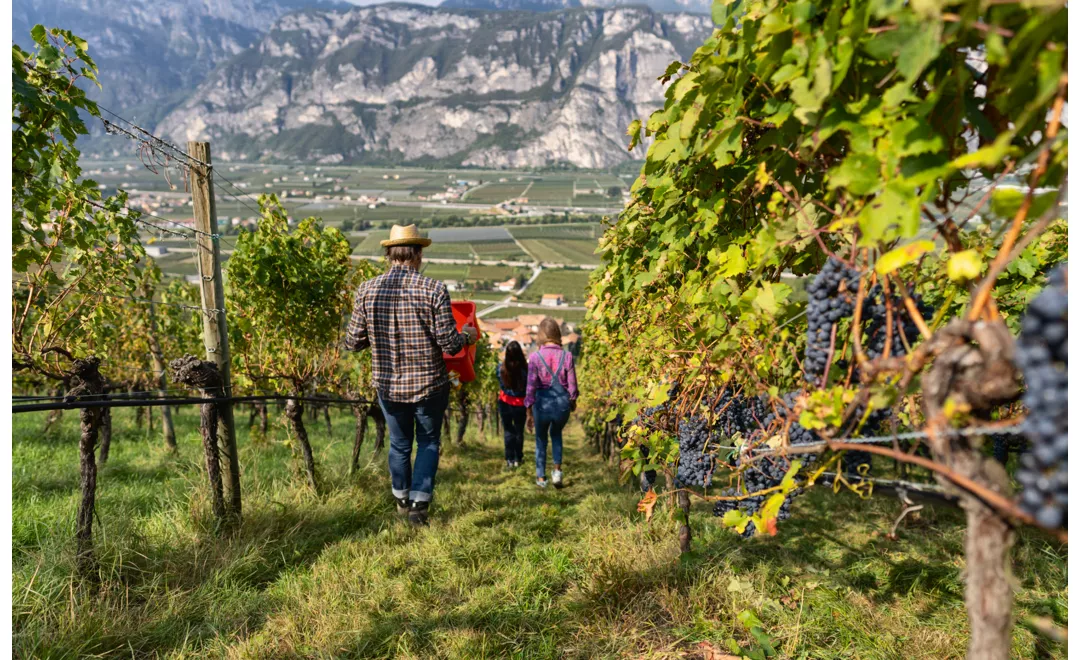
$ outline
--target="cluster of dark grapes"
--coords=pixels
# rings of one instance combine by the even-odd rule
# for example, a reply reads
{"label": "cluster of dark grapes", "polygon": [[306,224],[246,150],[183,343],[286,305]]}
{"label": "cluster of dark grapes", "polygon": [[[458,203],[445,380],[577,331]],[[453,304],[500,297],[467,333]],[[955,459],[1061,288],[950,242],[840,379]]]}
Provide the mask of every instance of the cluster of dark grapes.
{"label": "cluster of dark grapes", "polygon": [[1067,369],[1067,313],[1068,309],[1066,272],[1064,264],[1050,273],[1048,286],[1030,304],[1022,323],[1016,351],[1016,363],[1023,373],[1026,386],[1023,402],[1029,411],[1024,430],[1030,444],[1030,451],[1022,455],[1016,477],[1023,487],[1020,504],[1039,524],[1053,529],[1067,524],[1068,394]]}
{"label": "cluster of dark grapes", "polygon": [[710,443],[711,439],[719,440],[719,435],[715,433],[702,415],[691,415],[680,420],[677,431],[677,435],[680,449],[675,481],[676,488],[710,486],[716,465],[712,448],[707,445],[716,446],[717,442]]}
{"label": "cluster of dark grapes", "polygon": [[[642,472],[640,478],[640,487],[642,492],[647,492],[652,489],[655,483],[657,475],[656,470],[647,470]],[[642,457],[647,460],[649,456],[650,449],[647,445],[640,446]]]}
{"label": "cluster of dark grapes", "polygon": [[767,396],[747,397],[734,393],[729,389],[725,389],[713,407],[715,419],[715,428],[723,437],[730,438],[740,434],[745,437],[762,428],[767,411]]}
{"label": "cluster of dark grapes", "polygon": [[[862,309],[862,317],[867,324],[863,332],[863,348],[869,358],[873,359],[884,355],[886,344],[890,343],[890,356],[902,356],[906,354],[904,339],[911,345],[918,335],[919,330],[900,297],[892,296],[889,302],[892,309],[892,327],[891,336],[888,330],[888,313],[885,294],[880,284],[876,284],[867,291]],[[934,309],[922,301],[921,296],[915,294],[912,299],[923,319],[933,316]]]}
{"label": "cluster of dark grapes", "polygon": [[841,319],[851,316],[854,310],[855,294],[858,288],[859,272],[850,268],[835,258],[830,258],[808,287],[809,300],[807,313],[808,319],[807,343],[803,366],[804,376],[808,382],[816,384],[824,377],[829,355],[832,329]]}
{"label": "cluster of dark grapes", "polygon": [[[737,465],[748,465],[741,471],[742,491],[733,488],[723,491],[722,495],[729,496],[758,492],[774,487],[780,484],[791,465],[789,459],[776,457],[764,457],[750,464],[748,460],[754,454],[751,448],[737,458]],[[781,404],[769,406],[765,397],[754,398],[756,419],[762,420],[756,429],[748,429],[751,440],[762,440],[766,431],[779,431],[788,421],[788,416],[794,408],[798,392],[791,392],[781,396]],[[748,515],[753,515],[772,493],[749,497],[736,501],[719,501],[714,505],[713,514],[719,518],[736,507]],[[788,429],[788,440],[793,445],[811,444],[821,441],[819,436],[793,420]],[[789,519],[792,499],[801,491],[794,491],[784,500],[777,517],[781,521]],[[815,454],[798,456],[804,466],[816,461]],[[749,538],[755,534],[754,523],[749,523],[742,536]]]}
{"label": "cluster of dark grapes", "polygon": [[[799,392],[790,392],[781,396],[782,405],[771,406],[763,419],[765,428],[779,430],[787,423],[789,414],[794,408]],[[819,435],[805,428],[797,422],[792,422],[788,428],[788,438],[791,445],[810,444],[822,441]],[[816,457],[808,454],[803,460],[804,466],[809,461],[813,461]]]}
{"label": "cluster of dark grapes", "polygon": [[1024,437],[1001,433],[995,433],[988,436],[992,443],[992,453],[994,458],[1003,465],[1007,463],[1009,454],[1014,453],[1022,453],[1026,448],[1027,443]]}

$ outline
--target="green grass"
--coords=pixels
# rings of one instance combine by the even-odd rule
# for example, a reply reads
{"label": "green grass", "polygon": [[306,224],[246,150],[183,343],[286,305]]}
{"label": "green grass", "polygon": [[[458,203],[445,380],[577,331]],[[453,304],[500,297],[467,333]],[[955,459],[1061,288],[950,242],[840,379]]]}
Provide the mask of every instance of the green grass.
{"label": "green grass", "polygon": [[571,269],[544,269],[534,282],[530,285],[520,297],[522,302],[538,302],[543,294],[563,294],[568,304],[582,304],[585,300],[587,287],[591,271]]}
{"label": "green grass", "polygon": [[543,239],[527,238],[519,241],[528,252],[539,261],[549,263],[574,264],[600,264],[600,256],[593,253],[597,247],[597,241],[589,239]]}
{"label": "green grass", "polygon": [[[246,516],[240,531],[218,537],[211,529],[194,408],[178,415],[179,456],[165,455],[158,436],[135,428],[131,409],[117,411],[112,457],[99,473],[95,536],[102,580],[97,590],[72,579],[72,533],[77,484],[76,415],[67,412],[59,427],[42,435],[43,414],[17,414],[13,432],[13,640],[15,657],[446,658],[690,658],[700,642],[753,644],[736,617],[745,610],[755,612],[784,658],[963,658],[967,625],[963,601],[963,527],[959,511],[931,508],[901,526],[897,541],[884,538],[897,512],[897,501],[882,497],[865,500],[819,488],[795,500],[794,515],[775,537],[745,541],[718,526],[704,504],[692,513],[693,553],[679,558],[673,521],[661,507],[649,524],[635,510],[637,488],[618,485],[611,467],[584,450],[576,426],[570,426],[566,453],[567,489],[541,491],[532,484],[530,465],[510,474],[503,469],[501,440],[470,435],[466,447],[444,444],[431,527],[415,531],[394,515],[389,496],[384,454],[372,456],[370,438],[361,457],[365,468],[352,480],[345,475],[352,434],[350,419],[335,413],[333,439],[321,423],[308,424],[325,490],[318,498],[303,485],[282,429],[275,425],[269,443],[251,443],[243,410],[238,418]],[[1014,551],[1018,622],[1037,613],[1067,625],[1067,551],[1024,529]],[[1039,640],[1021,623],[1014,633],[1013,657],[1065,658],[1065,648]]]}

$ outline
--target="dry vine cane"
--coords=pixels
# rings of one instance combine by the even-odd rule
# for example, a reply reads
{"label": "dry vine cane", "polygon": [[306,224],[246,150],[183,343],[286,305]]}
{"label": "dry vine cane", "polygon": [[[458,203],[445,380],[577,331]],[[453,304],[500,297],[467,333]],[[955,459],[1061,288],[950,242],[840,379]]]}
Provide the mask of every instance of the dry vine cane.
{"label": "dry vine cane", "polygon": [[201,405],[200,430],[202,435],[205,460],[211,495],[212,510],[216,521],[222,528],[229,524],[223,492],[223,487],[218,440],[218,427],[220,422],[217,399],[225,396],[221,376],[214,362],[200,360],[194,356],[188,355],[181,358],[170,361],[169,366],[172,371],[172,378],[174,382],[198,388],[202,396],[207,402]]}

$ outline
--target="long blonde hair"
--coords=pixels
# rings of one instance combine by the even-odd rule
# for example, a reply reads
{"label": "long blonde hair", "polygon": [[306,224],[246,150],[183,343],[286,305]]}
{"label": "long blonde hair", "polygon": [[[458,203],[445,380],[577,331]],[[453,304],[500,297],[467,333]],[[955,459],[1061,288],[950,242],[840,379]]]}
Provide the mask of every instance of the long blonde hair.
{"label": "long blonde hair", "polygon": [[541,344],[546,343],[555,343],[560,346],[562,345],[561,329],[559,323],[551,317],[545,317],[540,323],[538,329],[538,338]]}

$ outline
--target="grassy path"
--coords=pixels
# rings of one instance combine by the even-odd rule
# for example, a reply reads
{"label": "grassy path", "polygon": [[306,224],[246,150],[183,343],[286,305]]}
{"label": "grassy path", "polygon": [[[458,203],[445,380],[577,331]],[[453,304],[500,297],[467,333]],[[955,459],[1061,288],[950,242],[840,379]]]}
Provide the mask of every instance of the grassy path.
{"label": "grassy path", "polygon": [[[583,449],[576,429],[567,444],[567,489],[536,489],[529,464],[513,474],[503,470],[501,440],[471,438],[466,447],[445,445],[431,527],[414,530],[393,514],[383,455],[370,456],[370,439],[362,457],[368,466],[352,481],[345,474],[351,440],[351,419],[335,416],[332,439],[322,423],[309,425],[326,493],[319,499],[303,487],[280,426],[269,442],[253,444],[242,427],[240,442],[245,494],[245,526],[236,534],[218,539],[211,530],[193,408],[179,415],[180,456],[165,456],[157,437],[135,429],[131,409],[118,412],[112,456],[100,475],[96,538],[102,563],[102,586],[96,593],[72,580],[71,535],[77,483],[76,418],[71,414],[48,436],[41,433],[43,415],[16,415],[13,448],[13,622],[17,657],[442,658],[701,658],[700,644],[758,646],[738,616],[751,611],[761,622],[780,658],[958,658],[965,648],[960,517],[954,510],[934,510],[902,527],[898,541],[884,539],[897,508],[894,501],[813,492],[802,497],[777,538],[744,541],[718,527],[705,508],[694,511],[695,551],[682,559],[665,509],[648,525],[635,510],[636,489],[616,483],[612,470]],[[1038,536],[1022,536],[1015,550],[1019,619],[1038,613],[1067,624],[1065,552]],[[1065,657],[1064,647],[1046,646],[1021,624],[1014,637],[1014,657]]]}

